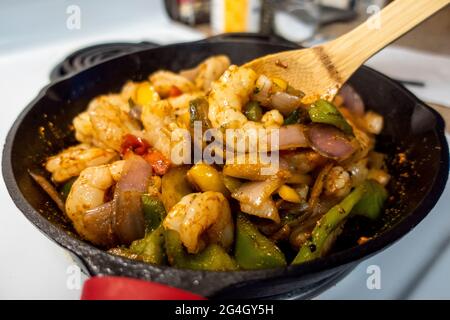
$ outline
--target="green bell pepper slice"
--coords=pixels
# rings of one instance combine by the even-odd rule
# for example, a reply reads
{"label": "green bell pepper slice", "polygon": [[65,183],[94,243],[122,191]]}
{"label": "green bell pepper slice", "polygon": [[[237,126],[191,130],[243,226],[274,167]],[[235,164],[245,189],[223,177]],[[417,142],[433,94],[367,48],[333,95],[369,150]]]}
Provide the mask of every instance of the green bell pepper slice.
{"label": "green bell pepper slice", "polygon": [[202,252],[195,254],[191,254],[187,253],[182,244],[178,232],[171,230],[165,230],[165,239],[166,251],[169,263],[173,266],[180,268],[184,268],[196,270],[222,271],[237,270],[239,265],[232,259],[222,247],[216,244],[209,244]]}
{"label": "green bell pepper slice", "polygon": [[71,178],[63,184],[63,185],[60,190],[60,193],[64,201],[65,200],[66,200],[69,194],[73,184],[76,180],[79,177],[74,177],[72,178]]}
{"label": "green bell pepper slice", "polygon": [[351,212],[351,215],[359,215],[364,216],[372,220],[375,220],[379,218],[383,210],[382,210],[385,202],[388,196],[386,189],[379,183],[373,180],[368,180],[365,182],[366,184],[367,191],[364,195],[354,207]]}
{"label": "green bell pepper slice", "polygon": [[350,214],[353,208],[363,197],[367,190],[367,184],[363,183],[357,187],[338,204],[330,209],[327,213],[323,215],[316,225],[311,234],[311,239],[302,245],[297,255],[291,264],[297,264],[312,260],[321,256],[327,239],[330,235]]}
{"label": "green bell pepper slice", "polygon": [[159,265],[166,264],[166,257],[164,247],[164,230],[163,226],[159,226],[157,229],[151,232],[147,233],[143,239],[136,240],[131,243],[130,247],[126,247],[122,246],[114,248],[108,250],[109,253],[131,259]]}
{"label": "green bell pepper slice", "polygon": [[144,262],[156,264],[164,264],[166,260],[165,252],[164,247],[164,228],[160,225],[159,227],[152,231],[146,234],[146,236],[142,239],[133,241],[130,246],[129,250],[133,253],[138,255]]}
{"label": "green bell pepper slice", "polygon": [[194,128],[194,124],[196,121],[200,121],[202,125],[202,128],[205,129],[211,128],[211,125],[208,116],[208,112],[209,106],[208,102],[205,98],[201,97],[190,101],[189,103],[190,125],[191,128]]}
{"label": "green bell pepper slice", "polygon": [[165,208],[161,200],[156,196],[146,194],[142,194],[141,199],[143,208],[144,218],[146,226],[146,233],[150,232],[158,228],[164,218],[166,214]]}
{"label": "green bell pepper slice", "polygon": [[249,101],[244,107],[244,115],[246,116],[248,120],[257,122],[261,121],[263,114],[262,109],[257,101]]}
{"label": "green bell pepper slice", "polygon": [[297,108],[288,115],[284,120],[283,126],[284,125],[288,125],[300,123],[305,123],[310,121],[308,111],[304,108]]}
{"label": "green bell pepper slice", "polygon": [[286,261],[283,252],[270,240],[260,233],[258,229],[241,213],[237,217],[235,250],[235,258],[240,267],[244,269],[260,269],[281,267],[286,265]]}
{"label": "green bell pepper slice", "polygon": [[343,131],[345,134],[353,135],[353,129],[348,123],[343,116],[336,107],[332,104],[325,100],[320,99],[312,104],[308,111],[311,121],[316,123],[320,123],[332,125]]}

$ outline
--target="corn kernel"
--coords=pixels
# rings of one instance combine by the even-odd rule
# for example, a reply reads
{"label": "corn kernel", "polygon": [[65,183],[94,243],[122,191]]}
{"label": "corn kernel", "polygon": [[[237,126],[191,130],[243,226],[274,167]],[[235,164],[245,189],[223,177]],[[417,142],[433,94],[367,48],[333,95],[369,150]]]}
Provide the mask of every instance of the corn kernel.
{"label": "corn kernel", "polygon": [[274,77],[273,79],[272,77],[272,82],[282,91],[286,91],[287,87],[287,82],[279,78]]}
{"label": "corn kernel", "polygon": [[139,84],[136,89],[135,95],[135,99],[134,99],[137,104],[142,106],[150,104],[151,102],[155,102],[159,100],[159,96],[158,94],[152,85],[147,81],[146,81]]}
{"label": "corn kernel", "polygon": [[292,188],[286,185],[283,185],[278,189],[278,193],[281,198],[286,201],[294,203],[300,203],[301,201],[301,199],[298,193]]}
{"label": "corn kernel", "polygon": [[204,192],[207,191],[213,191],[220,192],[227,196],[228,192],[225,186],[222,178],[220,174],[216,169],[211,166],[207,164],[202,163],[198,163],[191,168],[187,173],[187,178],[190,183],[197,189]]}

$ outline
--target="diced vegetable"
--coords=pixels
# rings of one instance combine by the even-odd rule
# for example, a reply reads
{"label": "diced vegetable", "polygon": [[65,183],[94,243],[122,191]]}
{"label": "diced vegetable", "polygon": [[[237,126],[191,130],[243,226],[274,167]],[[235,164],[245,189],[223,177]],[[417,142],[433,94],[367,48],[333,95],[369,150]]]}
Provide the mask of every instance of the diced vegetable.
{"label": "diced vegetable", "polygon": [[124,155],[129,151],[131,151],[138,155],[142,155],[146,154],[150,146],[148,142],[146,140],[131,134],[126,134],[123,138],[123,140],[121,146],[121,154]]}
{"label": "diced vegetable", "polygon": [[358,116],[360,116],[364,115],[365,110],[365,106],[363,101],[361,97],[355,90],[351,85],[345,84],[340,90],[338,94],[341,96],[343,100],[343,104],[349,111]]}
{"label": "diced vegetable", "polygon": [[185,268],[197,270],[221,271],[238,270],[238,265],[226,252],[222,247],[216,244],[210,244],[202,251],[194,255],[188,254],[182,244],[178,232],[171,230],[166,230],[165,235],[166,251],[169,263],[173,266],[180,268]]}
{"label": "diced vegetable", "polygon": [[367,188],[367,184],[363,184],[357,187],[338,204],[330,209],[318,222],[311,234],[310,239],[303,244],[294,260],[293,260],[292,264],[297,264],[312,260],[323,255],[327,243],[327,239],[333,232],[349,215],[354,206],[358,203],[365,193]]}
{"label": "diced vegetable", "polygon": [[342,131],[333,126],[324,124],[314,124],[309,126],[309,128],[307,131],[307,136],[312,148],[321,155],[325,157],[332,158],[339,160],[344,160],[351,156],[356,150],[354,145]]}
{"label": "diced vegetable", "polygon": [[286,201],[294,203],[300,203],[301,201],[301,199],[298,193],[292,188],[286,185],[283,185],[278,189],[278,193],[281,198]]}
{"label": "diced vegetable", "polygon": [[260,75],[257,80],[255,86],[253,94],[253,99],[259,102],[264,106],[265,106],[269,105],[270,99],[270,93],[273,85],[272,80],[267,77],[264,75]]}
{"label": "diced vegetable", "polygon": [[108,250],[109,253],[119,256],[128,258],[133,260],[137,260],[149,263],[161,265],[166,263],[166,256],[164,248],[164,230],[162,226],[153,231],[149,233],[142,239],[136,240],[131,244],[129,248],[125,247],[118,247]]}
{"label": "diced vegetable", "polygon": [[143,205],[143,209],[146,228],[146,233],[150,232],[158,228],[166,214],[164,206],[161,200],[156,196],[146,194],[141,195],[141,200]]}
{"label": "diced vegetable", "polygon": [[141,83],[137,86],[135,93],[134,102],[139,105],[143,106],[148,104],[152,102],[155,102],[159,100],[159,96],[158,94],[154,88],[150,83],[146,81]]}
{"label": "diced vegetable", "polygon": [[312,121],[316,123],[320,123],[332,125],[343,131],[345,133],[351,135],[353,134],[353,130],[351,126],[347,122],[340,112],[339,112],[335,106],[330,103],[322,99],[317,101],[312,104],[309,110],[309,115]]}
{"label": "diced vegetable", "polygon": [[196,163],[187,173],[187,179],[194,187],[200,191],[213,191],[220,192],[225,195],[228,195],[229,193],[223,182],[221,175],[215,168],[210,165],[203,163]]}
{"label": "diced vegetable", "polygon": [[222,178],[223,178],[223,182],[228,191],[232,193],[236,191],[241,186],[243,182],[240,180],[231,176],[223,175]]}
{"label": "diced vegetable", "polygon": [[360,215],[365,216],[370,219],[375,220],[379,218],[382,212],[383,206],[388,195],[386,189],[380,184],[373,180],[368,180],[365,182],[367,191],[364,195],[354,207],[351,212],[352,215]]}
{"label": "diced vegetable", "polygon": [[160,151],[153,149],[149,149],[147,153],[143,156],[146,161],[150,164],[152,168],[154,173],[161,176],[163,175],[169,170],[170,166],[170,162]]}
{"label": "diced vegetable", "polygon": [[273,242],[260,233],[256,227],[242,214],[239,214],[237,220],[237,225],[235,249],[235,258],[240,267],[244,269],[258,269],[282,267],[286,265],[286,261],[283,253]]}
{"label": "diced vegetable", "polygon": [[311,190],[310,197],[308,201],[309,207],[311,208],[315,208],[319,200],[319,198],[323,190],[326,178],[331,169],[332,169],[333,165],[332,163],[329,163],[324,166],[321,169],[317,177]]}
{"label": "diced vegetable", "polygon": [[295,148],[304,147],[309,147],[309,143],[305,135],[305,126],[300,124],[294,124],[292,125],[288,125],[280,127],[279,132],[279,150],[285,150]]}
{"label": "diced vegetable", "polygon": [[164,238],[164,227],[160,226],[152,231],[146,234],[146,236],[142,239],[134,241],[130,246],[130,251],[141,256],[143,261],[148,263],[159,264],[163,264],[165,261]]}
{"label": "diced vegetable", "polygon": [[192,129],[194,126],[194,122],[199,121],[202,123],[202,128],[204,129],[211,128],[211,124],[208,117],[208,112],[209,106],[207,101],[205,98],[201,97],[202,98],[197,98],[191,101],[190,101],[189,105],[190,121],[190,125]]}
{"label": "diced vegetable", "polygon": [[276,205],[271,196],[283,183],[281,179],[273,177],[264,181],[248,182],[244,183],[241,187],[232,194],[233,198],[239,201],[241,210],[243,212],[260,217],[260,218],[269,219],[279,224],[280,219]]}
{"label": "diced vegetable", "polygon": [[292,173],[287,177],[286,182],[290,184],[304,184],[308,185],[311,184],[312,180],[311,176],[307,174],[296,173]]}
{"label": "diced vegetable", "polygon": [[38,174],[29,171],[30,176],[31,176],[36,183],[40,185],[40,186],[50,197],[55,203],[62,212],[65,213],[65,206],[63,200],[62,200],[60,195],[52,184],[44,177]]}
{"label": "diced vegetable", "polygon": [[385,171],[381,169],[370,169],[368,173],[368,174],[367,178],[376,181],[383,186],[386,186],[388,183],[390,179],[390,175]]}
{"label": "diced vegetable", "polygon": [[179,96],[183,93],[179,88],[175,86],[171,86],[170,90],[169,91],[169,97],[175,97]]}
{"label": "diced vegetable", "polygon": [[181,200],[182,197],[193,192],[191,187],[186,178],[188,167],[184,166],[171,168],[162,178],[161,185],[161,199],[167,212],[177,203]]}
{"label": "diced vegetable", "polygon": [[309,121],[309,116],[307,111],[303,108],[297,108],[297,109],[291,112],[284,120],[284,125],[287,125],[299,123],[304,123]]}
{"label": "diced vegetable", "polygon": [[262,115],[263,117],[262,109],[257,101],[251,101],[247,103],[244,108],[244,113],[248,120],[257,122],[261,121]]}
{"label": "diced vegetable", "polygon": [[270,101],[273,108],[279,110],[283,116],[286,116],[299,107],[300,107],[301,103],[301,99],[297,96],[291,95],[285,92],[275,92],[271,97]]}
{"label": "diced vegetable", "polygon": [[291,95],[298,96],[296,97],[302,98],[306,95],[305,94],[304,92],[293,87],[288,84],[286,89],[286,93],[290,94]]}
{"label": "diced vegetable", "polygon": [[73,184],[76,180],[79,177],[74,177],[68,180],[68,181],[64,183],[60,190],[60,192],[62,196],[63,200],[66,200],[69,194]]}
{"label": "diced vegetable", "polygon": [[299,110],[301,109],[296,109],[287,116],[284,120],[284,125],[288,125],[298,123],[300,117],[299,116]]}
{"label": "diced vegetable", "polygon": [[286,91],[288,85],[287,82],[279,78],[274,77],[272,80],[273,84],[282,91]]}
{"label": "diced vegetable", "polygon": [[242,179],[262,181],[270,177],[271,176],[262,173],[264,172],[263,168],[269,168],[269,165],[258,163],[252,164],[244,163],[240,164],[236,163],[237,164],[226,164],[223,169],[223,173],[224,175]]}
{"label": "diced vegetable", "polygon": [[151,167],[144,159],[131,153],[125,160],[120,178],[115,187],[113,199],[113,208],[112,217],[114,234],[119,244],[130,244],[132,241],[143,238],[145,234],[145,222],[141,198],[142,194],[146,192],[148,187],[148,183],[151,176]]}

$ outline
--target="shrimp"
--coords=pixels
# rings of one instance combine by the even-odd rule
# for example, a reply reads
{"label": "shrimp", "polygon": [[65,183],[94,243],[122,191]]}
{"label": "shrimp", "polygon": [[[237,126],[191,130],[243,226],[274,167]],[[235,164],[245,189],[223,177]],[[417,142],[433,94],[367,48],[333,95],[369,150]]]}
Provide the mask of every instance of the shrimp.
{"label": "shrimp", "polygon": [[73,119],[73,124],[75,131],[75,137],[77,141],[87,144],[92,144],[93,142],[93,129],[92,124],[90,120],[89,112],[87,111],[86,111],[81,113]]}
{"label": "shrimp", "polygon": [[192,193],[185,196],[171,209],[163,222],[163,226],[167,229],[178,231],[181,240],[189,253],[197,253],[206,246],[206,243],[217,243],[228,249],[231,245],[233,241],[234,228],[230,208],[227,199],[219,192],[208,191],[201,193]]}
{"label": "shrimp", "polygon": [[110,95],[106,96],[101,96],[93,100],[89,105],[87,110],[79,115],[72,121],[75,129],[75,136],[77,140],[83,143],[91,144],[97,147],[112,149],[119,152],[122,141],[122,137],[128,133],[132,133],[139,130],[139,126],[130,116],[126,110],[125,104],[120,104],[120,95]]}
{"label": "shrimp", "polygon": [[164,154],[167,158],[171,159],[171,128],[173,129],[177,128],[175,116],[172,112],[171,106],[167,100],[162,100],[143,107],[141,118],[144,128],[144,135],[147,141],[156,149]]}
{"label": "shrimp", "polygon": [[217,80],[228,68],[230,65],[230,61],[228,57],[224,55],[217,55],[219,56],[214,56],[207,59],[201,63],[198,67],[198,73],[196,77],[194,82],[197,87],[198,88],[204,91],[208,91],[211,87],[212,82]]}
{"label": "shrimp", "polygon": [[93,110],[97,108],[98,106],[109,105],[107,104],[113,105],[120,108],[121,110],[125,112],[129,112],[130,109],[127,96],[128,95],[120,93],[122,94],[113,94],[101,95],[95,98],[90,102],[88,106],[88,110]]}
{"label": "shrimp", "polygon": [[208,58],[195,67],[191,69],[186,70],[182,70],[179,74],[184,77],[193,82],[198,89],[207,92],[211,87],[212,82],[217,80],[228,68],[230,65],[230,61],[228,57],[224,55],[219,55],[215,56],[212,56]]}
{"label": "shrimp", "polygon": [[74,120],[74,125],[76,132],[76,137],[80,138],[82,137],[87,139],[82,139],[81,142],[87,142],[101,148],[109,148],[119,152],[123,136],[129,133],[135,133],[140,129],[138,124],[131,118],[129,114],[125,112],[115,105],[107,103],[95,105],[95,108],[88,110],[87,116],[83,115],[81,119],[79,118]]}
{"label": "shrimp", "polygon": [[115,105],[109,104],[103,104],[105,105],[100,105],[93,110],[89,112],[90,119],[93,129],[94,145],[101,145],[115,150],[120,152],[123,135],[139,130],[139,126],[133,121],[129,115]]}
{"label": "shrimp", "polygon": [[172,147],[180,143],[187,143],[190,138],[184,135],[182,129],[188,129],[190,117],[189,114],[189,102],[194,99],[203,95],[199,92],[192,92],[183,94],[179,96],[152,102],[153,103],[143,106],[141,120],[145,130],[144,135],[146,139],[151,145],[164,154],[170,160]]}
{"label": "shrimp", "polygon": [[134,98],[139,83],[131,81],[127,81],[123,86],[120,93],[121,97],[123,100],[128,102],[129,100]]}
{"label": "shrimp", "polygon": [[72,222],[77,232],[83,237],[98,244],[105,244],[98,241],[94,241],[95,237],[87,225],[86,220],[87,212],[92,209],[97,208],[105,204],[105,200],[108,191],[120,178],[125,160],[121,160],[110,164],[86,168],[82,171],[77,179],[72,186],[65,204],[66,213]]}
{"label": "shrimp", "polygon": [[152,73],[149,77],[150,81],[160,96],[165,98],[169,96],[172,88],[175,87],[184,93],[193,92],[191,91],[196,91],[195,85],[189,80],[184,77],[170,71],[161,71],[163,70]]}
{"label": "shrimp", "polygon": [[208,98],[209,104],[209,108],[208,117],[214,128],[241,128],[249,121],[241,111],[242,107],[248,102],[249,96],[252,92],[258,75],[252,70],[247,68],[239,67],[232,65],[227,70],[217,81],[212,83],[210,93]]}
{"label": "shrimp", "polygon": [[79,144],[79,145],[68,148],[53,156],[48,158],[46,164],[46,168],[52,175],[52,180],[58,183],[63,182],[72,177],[78,176],[85,168],[109,163],[117,159],[118,155],[114,150],[97,148],[98,147],[92,147],[86,144]]}

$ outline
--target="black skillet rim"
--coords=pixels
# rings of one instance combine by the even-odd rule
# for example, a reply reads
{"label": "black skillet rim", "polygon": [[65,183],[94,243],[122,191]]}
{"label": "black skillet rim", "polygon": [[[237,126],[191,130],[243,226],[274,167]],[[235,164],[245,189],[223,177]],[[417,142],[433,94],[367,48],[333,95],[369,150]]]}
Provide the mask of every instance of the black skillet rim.
{"label": "black skillet rim", "polygon": [[[413,102],[428,110],[434,115],[436,122],[436,133],[439,139],[441,154],[439,169],[428,196],[421,201],[416,208],[406,215],[400,222],[372,240],[364,244],[337,252],[329,256],[317,259],[300,265],[290,266],[283,268],[248,271],[218,272],[214,271],[199,271],[173,268],[169,266],[156,266],[111,255],[104,251],[88,243],[71,236],[61,229],[51,223],[29,204],[21,192],[15,180],[12,168],[12,161],[11,157],[12,145],[21,122],[38,101],[56,84],[67,80],[83,72],[72,73],[43,88],[36,97],[23,110],[16,119],[8,133],[3,151],[2,166],[3,177],[8,191],[16,206],[41,232],[64,248],[73,253],[85,263],[90,274],[96,274],[94,260],[103,262],[108,261],[112,262],[118,261],[125,265],[133,265],[139,268],[145,268],[161,273],[170,270],[180,273],[190,279],[204,278],[205,275],[223,277],[227,274],[232,278],[224,282],[231,282],[212,293],[214,293],[228,287],[229,285],[233,286],[241,282],[254,281],[267,277],[275,278],[298,277],[357,262],[387,248],[406,234],[418,224],[433,208],[444,190],[448,176],[449,162],[449,152],[444,130],[445,125],[441,115],[421,101],[401,84],[370,68],[362,66],[382,81],[387,81],[407,94]],[[201,43],[205,40],[200,41],[174,44],[165,47]],[[128,54],[124,54],[107,60],[102,63],[123,57]],[[220,42],[224,40],[211,38],[215,41]],[[268,43],[261,39],[262,43]]]}

